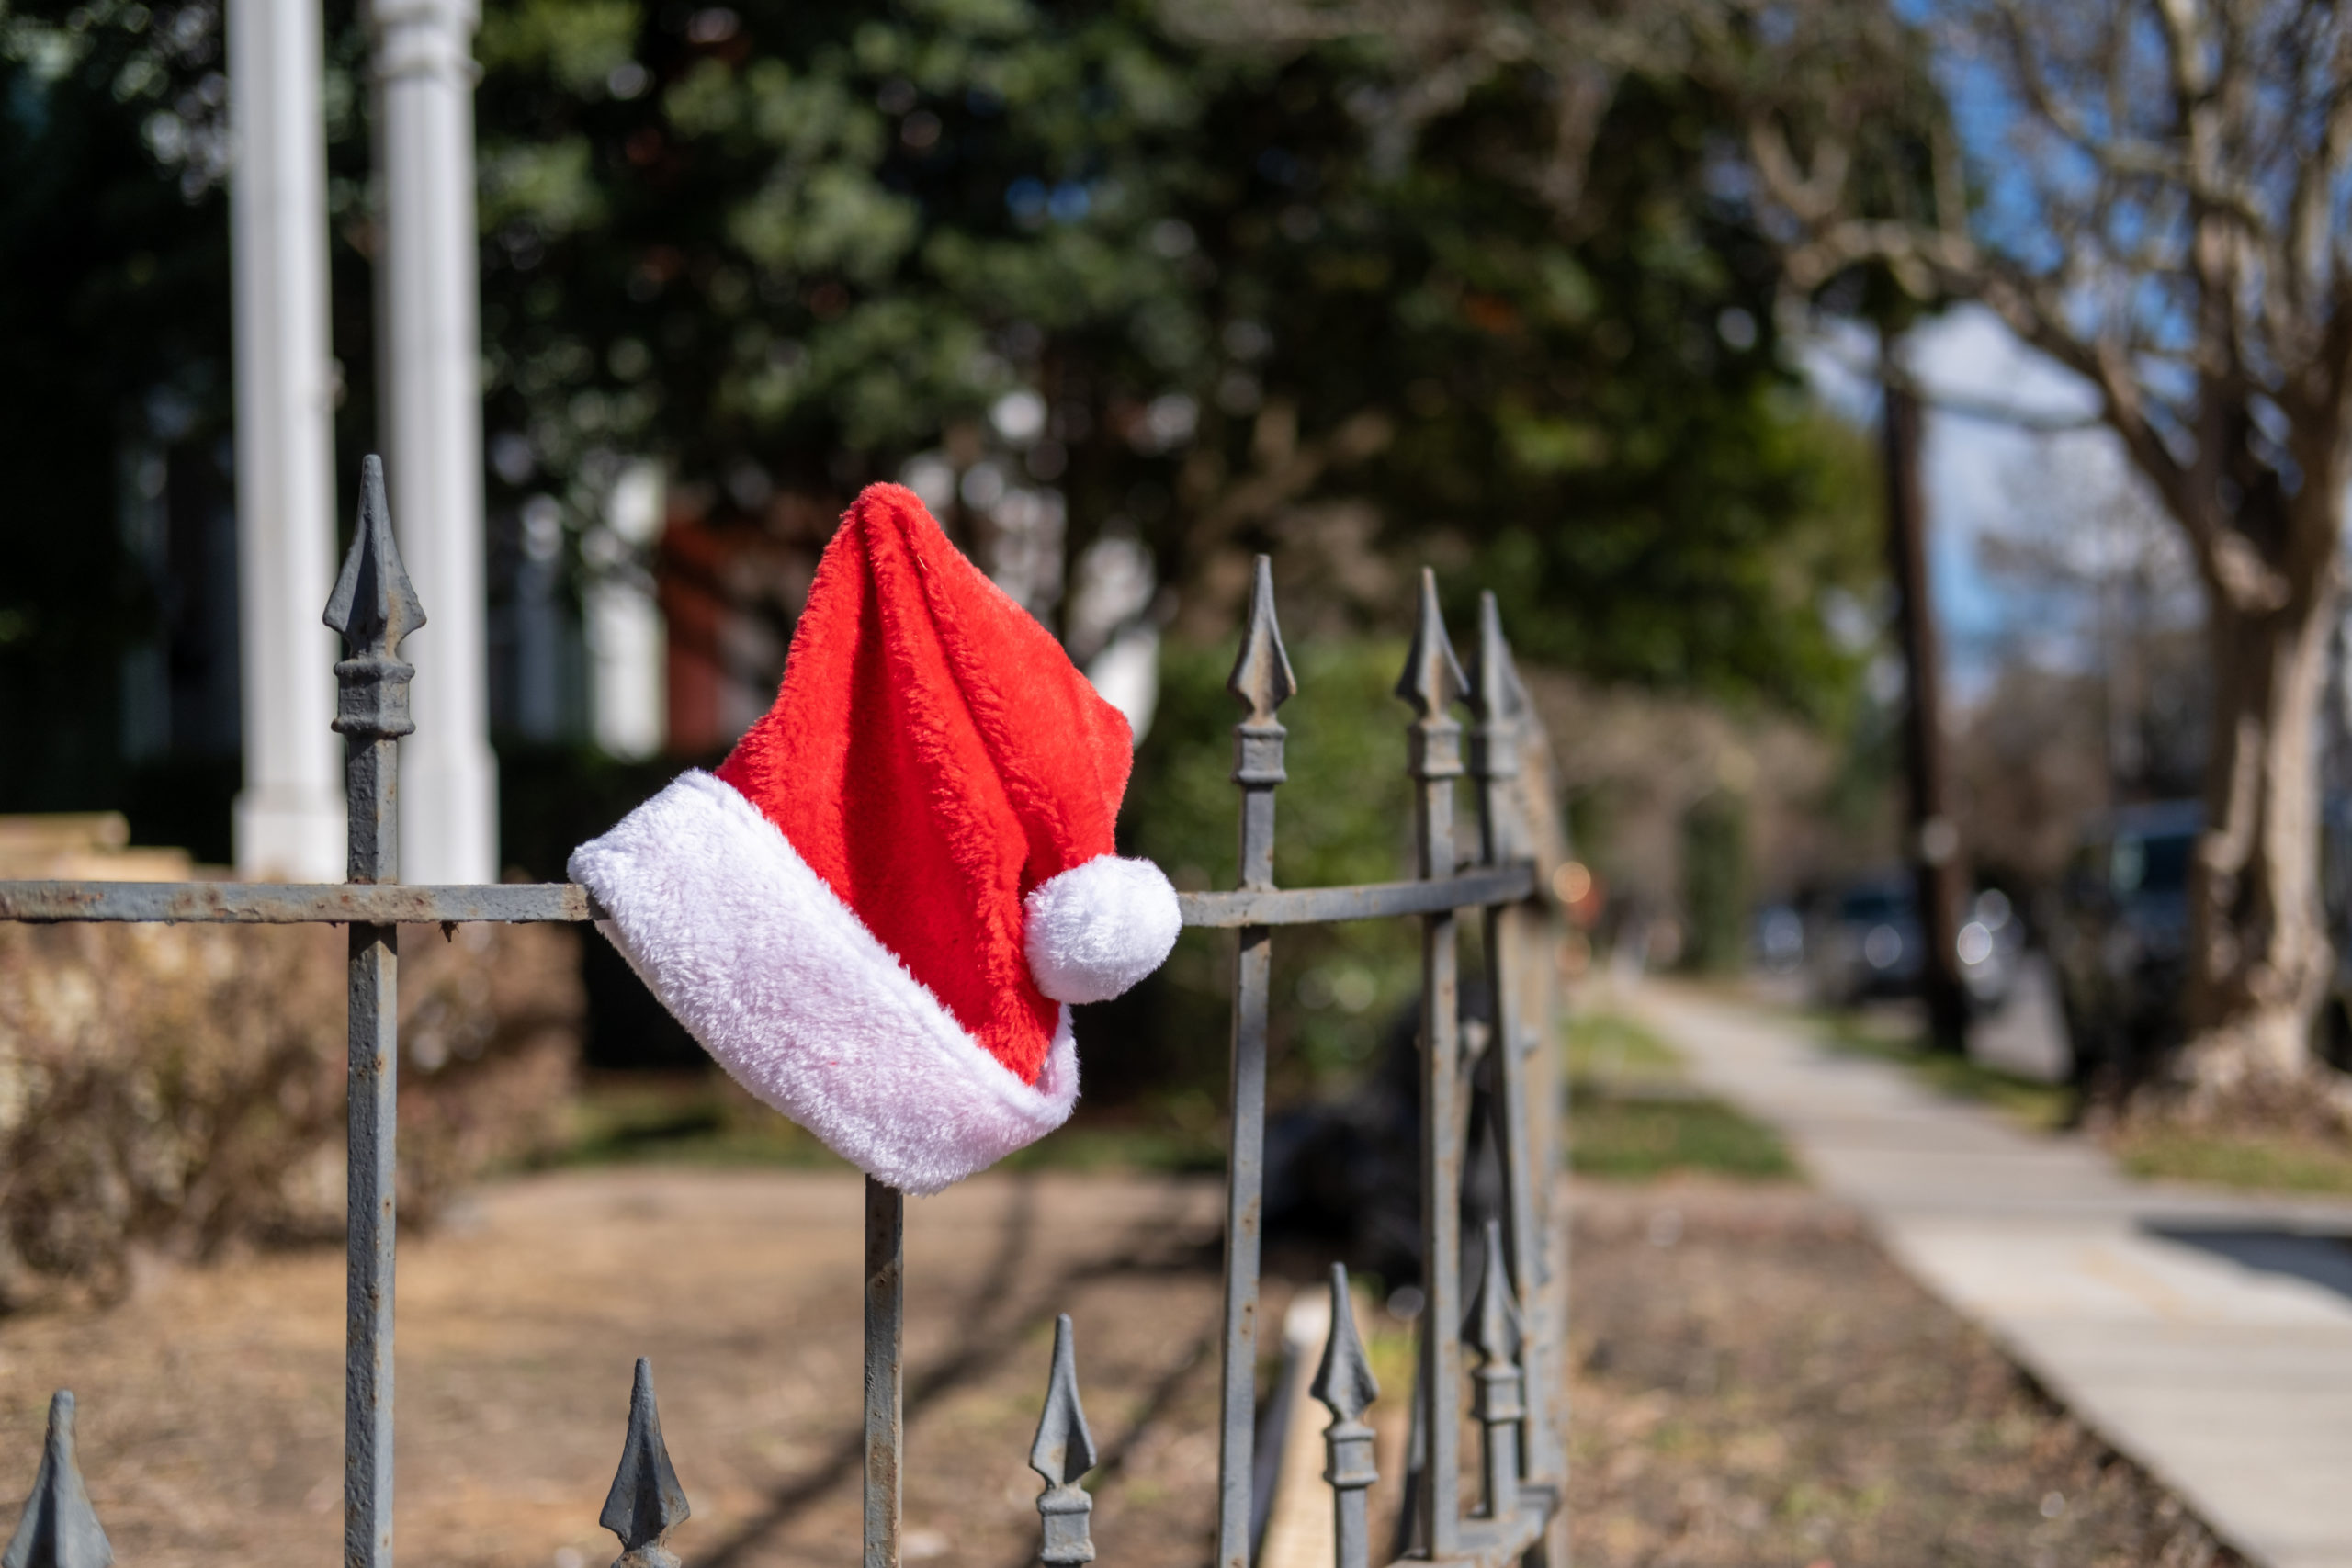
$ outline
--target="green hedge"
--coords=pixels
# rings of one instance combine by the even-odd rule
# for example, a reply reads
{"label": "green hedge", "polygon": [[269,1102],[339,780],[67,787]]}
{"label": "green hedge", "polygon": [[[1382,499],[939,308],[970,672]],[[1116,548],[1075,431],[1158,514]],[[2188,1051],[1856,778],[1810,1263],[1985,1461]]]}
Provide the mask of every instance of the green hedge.
{"label": "green hedge", "polygon": [[[1285,783],[1277,793],[1276,881],[1289,887],[1392,879],[1410,874],[1412,803],[1404,768],[1407,708],[1393,694],[1407,651],[1402,640],[1320,641],[1292,652],[1300,692],[1280,712],[1288,732]],[[1163,650],[1159,709],[1140,753],[1120,824],[1124,850],[1154,859],[1184,888],[1231,888],[1237,879],[1238,793],[1232,782],[1232,728],[1243,711],[1224,688],[1236,651],[1229,642],[1209,648],[1171,644]],[[1391,919],[1280,932],[1274,939],[1272,1047],[1277,1094],[1330,1088],[1353,1077],[1419,989],[1417,926]],[[1233,940],[1229,932],[1195,931],[1185,933],[1167,966],[1125,998],[1088,1011],[1078,1026],[1090,1101],[1165,1096],[1181,1119],[1207,1117],[1222,1102],[1229,1033]],[[1467,792],[1461,795],[1464,826],[1475,824]]]}

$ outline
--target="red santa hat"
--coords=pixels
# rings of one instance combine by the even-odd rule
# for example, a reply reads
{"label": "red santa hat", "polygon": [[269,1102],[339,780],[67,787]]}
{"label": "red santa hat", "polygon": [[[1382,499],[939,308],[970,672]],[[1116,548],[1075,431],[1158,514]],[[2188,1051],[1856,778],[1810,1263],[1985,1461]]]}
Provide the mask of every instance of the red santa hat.
{"label": "red santa hat", "polygon": [[1181,924],[1174,891],[1156,866],[1114,854],[1114,825],[1132,761],[1128,725],[1073,666],[1053,637],[957,552],[911,491],[878,484],[858,497],[822,558],[793,640],[779,697],[714,774],[691,770],[570,858],[569,869],[611,917],[601,926],[650,987],[737,1081],[874,1177],[910,1193],[936,1191],[1051,1131],[1069,1116],[1078,1089],[1069,1004],[1110,998],[1159,966]]}

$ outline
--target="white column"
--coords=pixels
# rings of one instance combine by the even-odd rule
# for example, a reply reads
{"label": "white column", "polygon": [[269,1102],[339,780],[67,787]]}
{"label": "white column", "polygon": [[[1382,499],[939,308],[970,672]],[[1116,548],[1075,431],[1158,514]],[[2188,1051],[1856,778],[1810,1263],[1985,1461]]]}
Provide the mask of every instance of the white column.
{"label": "white column", "polygon": [[380,383],[390,505],[404,558],[428,622],[402,649],[417,671],[412,693],[416,732],[401,744],[401,878],[412,883],[493,880],[497,868],[495,763],[488,743],[481,423],[471,40],[479,12],[470,0],[377,0],[372,8],[382,228],[378,300]]}
{"label": "white column", "polygon": [[659,538],[663,522],[664,489],[661,466],[649,459],[637,459],[623,467],[608,498],[604,526],[584,540],[590,565],[599,570],[584,595],[585,634],[591,663],[590,689],[594,739],[604,752],[620,759],[639,760],[658,754],[666,740],[666,630],[645,556]]}
{"label": "white column", "polygon": [[227,31],[235,158],[232,182],[235,453],[243,786],[233,807],[234,859],[241,875],[300,880],[342,880],[347,857],[340,741],[333,732],[334,639],[321,619],[335,569],[324,130],[321,103],[322,28],[318,0],[229,0]]}

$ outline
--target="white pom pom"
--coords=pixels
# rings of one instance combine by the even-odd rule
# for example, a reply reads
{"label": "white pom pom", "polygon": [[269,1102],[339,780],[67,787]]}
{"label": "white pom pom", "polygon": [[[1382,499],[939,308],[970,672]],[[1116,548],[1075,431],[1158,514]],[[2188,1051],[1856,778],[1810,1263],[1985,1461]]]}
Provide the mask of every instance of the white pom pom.
{"label": "white pom pom", "polygon": [[1181,920],[1175,890],[1157,866],[1147,861],[1103,855],[1061,873],[1031,891],[1025,898],[1024,953],[1034,978],[1048,998],[1068,1003],[1101,1002],[1119,995],[1163,964],[1179,934]]}

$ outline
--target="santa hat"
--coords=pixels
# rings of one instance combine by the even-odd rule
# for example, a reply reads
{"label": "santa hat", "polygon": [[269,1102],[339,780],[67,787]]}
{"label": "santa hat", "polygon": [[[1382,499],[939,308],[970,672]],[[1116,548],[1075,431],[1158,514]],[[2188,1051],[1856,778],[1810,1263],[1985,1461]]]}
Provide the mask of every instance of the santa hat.
{"label": "santa hat", "polygon": [[569,860],[610,918],[601,927],[658,997],[738,1082],[876,1179],[911,1193],[936,1191],[1051,1131],[1068,1118],[1078,1090],[1069,1005],[1117,996],[1164,961],[1181,924],[1174,891],[1156,866],[1114,854],[1114,825],[1132,761],[1126,721],[1089,685],[1051,635],[958,553],[911,491],[879,484],[859,496],[822,558],[793,640],[779,697],[714,774],[691,770]]}

